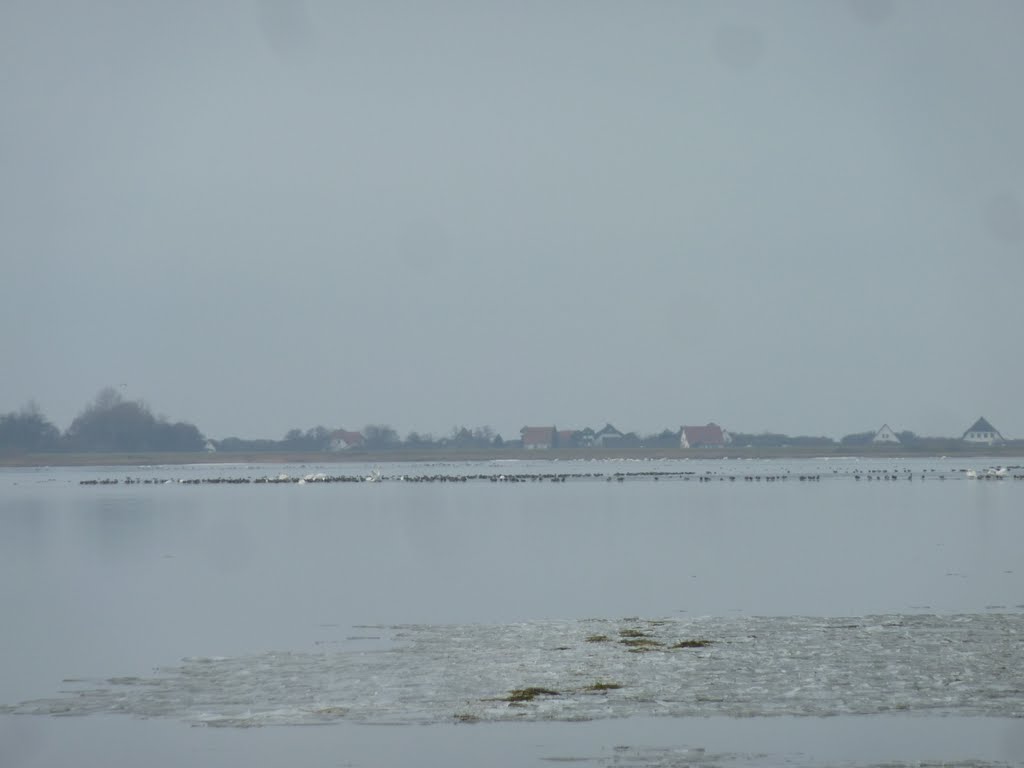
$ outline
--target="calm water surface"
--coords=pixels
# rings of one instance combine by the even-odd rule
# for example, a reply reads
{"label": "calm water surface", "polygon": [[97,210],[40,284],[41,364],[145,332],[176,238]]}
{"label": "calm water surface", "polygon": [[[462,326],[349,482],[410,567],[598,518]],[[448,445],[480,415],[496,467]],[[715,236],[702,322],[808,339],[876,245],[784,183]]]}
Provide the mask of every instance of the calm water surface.
{"label": "calm water surface", "polygon": [[[1024,480],[967,480],[965,470],[995,467],[989,460],[845,461],[537,462],[379,466],[382,482],[195,485],[177,481],[312,475],[372,476],[375,466],[221,466],[0,470],[0,743],[0,765],[463,765],[532,765],[569,758],[593,765],[869,765],[932,762],[1024,765],[1024,561]],[[560,692],[517,706],[500,699],[531,684]],[[705,648],[666,651],[675,641],[710,639]],[[155,484],[81,485],[81,481],[128,478]],[[408,482],[435,475],[474,478],[466,482]],[[642,654],[622,642],[635,635],[651,644]],[[569,474],[565,482],[533,481],[538,474]],[[603,693],[587,689],[598,681],[623,685]]]}

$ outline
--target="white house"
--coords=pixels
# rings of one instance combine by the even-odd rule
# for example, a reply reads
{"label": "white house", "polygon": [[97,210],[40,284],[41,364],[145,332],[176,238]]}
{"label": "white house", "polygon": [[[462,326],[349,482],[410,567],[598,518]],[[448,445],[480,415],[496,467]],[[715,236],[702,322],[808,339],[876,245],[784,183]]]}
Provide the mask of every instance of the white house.
{"label": "white house", "polygon": [[876,433],[872,439],[872,442],[877,444],[882,443],[899,444],[901,441],[895,432],[890,428],[888,424],[884,424]]}
{"label": "white house", "polygon": [[704,426],[682,426],[680,430],[680,447],[685,449],[692,448],[719,448],[731,443],[732,439],[728,432],[712,421]]}
{"label": "white house", "polygon": [[1004,441],[1003,436],[983,417],[977,420],[964,434],[961,439],[965,442],[976,443],[989,445]]}
{"label": "white house", "polygon": [[364,437],[361,433],[348,431],[339,429],[331,433],[329,446],[330,450],[335,452],[347,450],[361,446],[364,441]]}

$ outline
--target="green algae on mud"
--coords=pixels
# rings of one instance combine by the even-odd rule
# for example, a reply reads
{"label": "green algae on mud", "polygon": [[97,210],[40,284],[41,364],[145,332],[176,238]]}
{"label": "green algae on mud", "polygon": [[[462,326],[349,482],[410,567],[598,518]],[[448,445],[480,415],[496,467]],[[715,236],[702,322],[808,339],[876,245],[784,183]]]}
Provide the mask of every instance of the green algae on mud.
{"label": "green algae on mud", "polygon": [[525,687],[527,688],[513,689],[508,696],[501,700],[514,704],[532,701],[539,696],[559,696],[560,692],[541,687]]}
{"label": "green algae on mud", "polygon": [[584,688],[584,691],[591,692],[603,692],[620,689],[624,686],[618,683],[598,681]]}
{"label": "green algae on mud", "polygon": [[680,641],[670,646],[670,649],[704,648],[713,644],[713,641],[702,639],[693,639],[691,640],[686,640]]}
{"label": "green algae on mud", "polygon": [[650,637],[650,634],[633,628],[629,628],[620,630],[620,636],[624,638],[641,638]]}

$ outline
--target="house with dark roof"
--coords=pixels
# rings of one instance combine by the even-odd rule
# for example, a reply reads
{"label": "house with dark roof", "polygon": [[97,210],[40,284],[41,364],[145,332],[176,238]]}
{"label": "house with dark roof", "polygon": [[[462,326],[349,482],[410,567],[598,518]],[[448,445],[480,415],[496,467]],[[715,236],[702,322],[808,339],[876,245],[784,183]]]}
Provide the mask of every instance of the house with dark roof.
{"label": "house with dark roof", "polygon": [[682,435],[681,430],[673,431],[667,428],[660,433],[649,437],[643,442],[646,447],[669,449],[678,448],[681,444]]}
{"label": "house with dark roof", "polygon": [[986,444],[990,445],[995,443],[1004,442],[1003,436],[982,416],[966,431],[962,437],[963,442]]}
{"label": "house with dark roof", "polygon": [[555,447],[562,448],[574,447],[577,433],[577,430],[569,430],[559,430],[556,434]]}
{"label": "house with dark roof", "polygon": [[611,447],[617,444],[625,436],[621,432],[609,423],[608,423],[594,434],[592,444],[596,447]]}
{"label": "house with dark roof", "polygon": [[593,429],[587,427],[581,430],[577,430],[573,435],[572,440],[573,447],[583,447],[588,448],[594,446],[595,433]]}
{"label": "house with dark roof", "polygon": [[553,426],[548,427],[522,427],[521,432],[522,448],[528,450],[549,450],[556,446],[557,434],[557,429]]}
{"label": "house with dark roof", "polygon": [[361,446],[364,441],[364,437],[361,433],[348,431],[339,429],[331,433],[329,447],[330,451],[340,451],[347,450]]}
{"label": "house with dark roof", "polygon": [[881,428],[877,431],[872,439],[872,443],[880,444],[881,443],[898,444],[901,442],[897,434],[890,428],[888,424],[883,424]]}
{"label": "house with dark roof", "polygon": [[685,449],[690,448],[720,448],[732,442],[728,433],[718,425],[712,422],[704,426],[682,426],[680,433],[680,447]]}

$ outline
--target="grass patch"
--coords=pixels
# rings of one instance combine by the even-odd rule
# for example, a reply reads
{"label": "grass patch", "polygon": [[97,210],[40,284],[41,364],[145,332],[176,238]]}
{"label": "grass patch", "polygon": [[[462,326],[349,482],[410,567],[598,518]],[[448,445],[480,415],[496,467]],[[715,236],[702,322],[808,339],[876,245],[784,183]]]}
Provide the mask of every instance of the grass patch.
{"label": "grass patch", "polygon": [[627,638],[644,638],[650,636],[649,634],[637,629],[624,629],[619,631],[620,637]]}
{"label": "grass patch", "polygon": [[557,696],[561,694],[557,691],[540,687],[526,687],[528,688],[515,689],[510,692],[509,696],[502,700],[512,703],[520,703],[532,701],[539,696]]}
{"label": "grass patch", "polygon": [[595,643],[607,642],[610,640],[609,636],[602,634],[594,634],[586,637],[586,642]]}
{"label": "grass patch", "polygon": [[328,706],[314,710],[314,713],[319,716],[330,717],[342,717],[346,715],[347,711],[345,708],[336,706]]}
{"label": "grass patch", "polygon": [[712,641],[701,639],[693,639],[689,640],[684,640],[674,644],[670,648],[675,649],[698,648],[703,648],[712,645]]}
{"label": "grass patch", "polygon": [[591,685],[586,687],[584,690],[591,692],[601,692],[620,689],[623,687],[621,684],[598,681]]}
{"label": "grass patch", "polygon": [[646,636],[632,637],[621,640],[620,642],[631,650],[637,651],[652,650],[658,648],[663,648],[664,644],[658,641],[653,640]]}

